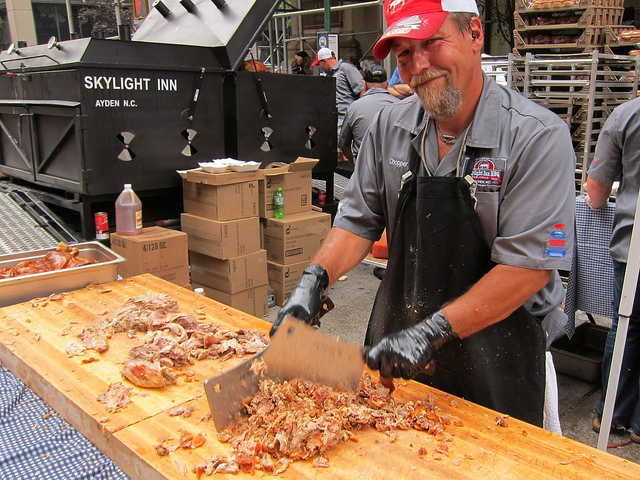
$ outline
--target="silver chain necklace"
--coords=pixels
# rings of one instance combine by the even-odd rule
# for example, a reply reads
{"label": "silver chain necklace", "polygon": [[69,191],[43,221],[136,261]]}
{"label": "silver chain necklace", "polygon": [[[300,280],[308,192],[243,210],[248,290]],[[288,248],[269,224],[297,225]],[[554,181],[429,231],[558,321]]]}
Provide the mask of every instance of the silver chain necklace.
{"label": "silver chain necklace", "polygon": [[[425,147],[426,137],[431,117],[428,117],[423,132],[421,144],[421,150],[420,154],[423,165],[428,176],[432,176],[432,175],[427,166],[425,154]],[[456,168],[456,176],[459,177],[460,173],[461,160],[466,146],[467,137],[471,127],[473,120],[466,129],[464,133],[462,144],[460,148],[459,154],[457,159]],[[436,130],[439,130],[436,124],[434,119],[434,123],[436,126]],[[457,139],[459,137],[453,137]]]}
{"label": "silver chain necklace", "polygon": [[434,123],[439,134],[439,138],[442,142],[446,144],[451,145],[455,144],[456,139],[457,140],[458,136],[448,135],[443,133],[440,128],[436,121],[434,121]]}

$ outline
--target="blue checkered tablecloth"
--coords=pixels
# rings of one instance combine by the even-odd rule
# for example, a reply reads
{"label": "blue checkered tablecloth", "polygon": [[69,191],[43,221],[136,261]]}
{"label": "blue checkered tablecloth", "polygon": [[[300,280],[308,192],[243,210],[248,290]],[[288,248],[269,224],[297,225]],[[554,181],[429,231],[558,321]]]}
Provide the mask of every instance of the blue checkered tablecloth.
{"label": "blue checkered tablecloth", "polygon": [[40,479],[45,480],[92,480],[96,479],[123,480],[130,479],[112,461],[54,411],[39,397],[0,363],[0,480]]}
{"label": "blue checkered tablecloth", "polygon": [[[612,318],[612,313],[611,301],[613,296],[613,265],[609,250],[609,246],[615,212],[615,204],[610,202],[601,209],[596,211],[589,209],[584,200],[584,196],[576,197],[576,240],[571,272],[568,279],[565,304],[565,312],[569,317],[569,325],[572,330],[575,325],[575,311],[580,310],[586,313]],[[567,334],[572,336],[573,330]]]}

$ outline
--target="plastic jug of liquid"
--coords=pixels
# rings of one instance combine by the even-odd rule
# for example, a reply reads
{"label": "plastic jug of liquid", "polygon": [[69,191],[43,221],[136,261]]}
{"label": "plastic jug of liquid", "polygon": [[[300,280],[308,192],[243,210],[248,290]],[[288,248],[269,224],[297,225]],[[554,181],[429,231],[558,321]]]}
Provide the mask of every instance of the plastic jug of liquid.
{"label": "plastic jug of liquid", "polygon": [[125,184],[124,189],[117,199],[115,204],[116,222],[116,233],[124,235],[135,235],[142,232],[142,206],[140,200],[133,190],[131,184]]}

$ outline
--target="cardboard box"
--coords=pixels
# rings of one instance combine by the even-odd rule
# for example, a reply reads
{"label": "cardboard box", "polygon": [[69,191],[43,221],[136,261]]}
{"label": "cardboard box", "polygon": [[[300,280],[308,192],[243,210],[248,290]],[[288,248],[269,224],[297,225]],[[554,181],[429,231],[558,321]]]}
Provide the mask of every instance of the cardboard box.
{"label": "cardboard box", "polygon": [[223,221],[217,221],[185,213],[181,217],[181,225],[182,231],[188,234],[188,246],[189,250],[222,259],[226,259],[256,252],[260,249],[260,242],[259,235],[260,229],[258,217],[237,220]]}
{"label": "cardboard box", "polygon": [[299,157],[296,161],[286,166],[261,170],[263,179],[259,181],[259,195],[260,217],[265,218],[274,218],[273,195],[280,186],[285,196],[285,215],[288,215],[310,211],[312,206],[312,170],[319,160],[309,158]]}
{"label": "cardboard box", "polygon": [[265,248],[267,252],[267,260],[284,265],[302,262],[311,259],[320,248],[331,227],[331,214],[312,211],[310,212],[291,215],[281,220],[273,218],[264,220],[263,239]]}
{"label": "cardboard box", "polygon": [[269,314],[269,310],[267,297],[268,293],[267,285],[263,285],[233,294],[226,293],[205,285],[194,283],[194,288],[203,288],[206,296],[219,302],[254,316],[259,317],[264,317]]}
{"label": "cardboard box", "polygon": [[[228,184],[214,185],[183,180],[183,204],[186,212],[195,215],[214,220],[223,221],[258,216],[258,180]],[[200,175],[206,175],[215,176],[215,174],[207,174],[200,172]]]}
{"label": "cardboard box", "polygon": [[178,285],[185,285],[190,283],[188,260],[187,241],[187,235],[182,232],[155,226],[142,229],[142,233],[135,235],[122,235],[115,233],[110,236],[111,249],[127,259],[127,261],[118,265],[118,273],[121,277],[126,278],[145,273],[150,273]]}
{"label": "cardboard box", "polygon": [[252,288],[268,284],[266,250],[260,250],[253,253],[223,260],[192,251],[190,254],[191,276],[193,282],[211,287],[224,292],[232,294]]}
{"label": "cardboard box", "polygon": [[310,264],[310,260],[305,261],[288,265],[283,265],[273,262],[267,262],[268,281],[274,291],[276,305],[283,306],[293,289],[297,284],[302,275],[304,270]]}

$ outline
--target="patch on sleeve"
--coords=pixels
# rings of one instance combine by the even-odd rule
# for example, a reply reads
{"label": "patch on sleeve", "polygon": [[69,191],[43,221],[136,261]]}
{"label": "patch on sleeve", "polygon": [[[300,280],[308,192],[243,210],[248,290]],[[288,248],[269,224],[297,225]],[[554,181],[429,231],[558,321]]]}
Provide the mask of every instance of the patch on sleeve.
{"label": "patch on sleeve", "polygon": [[564,257],[566,254],[566,234],[564,230],[564,224],[554,224],[554,230],[550,233],[548,243],[547,242],[546,255],[549,257]]}
{"label": "patch on sleeve", "polygon": [[502,183],[503,179],[504,170],[497,165],[497,163],[504,163],[504,159],[493,159],[485,157],[476,160],[471,175],[479,187],[500,187]]}

